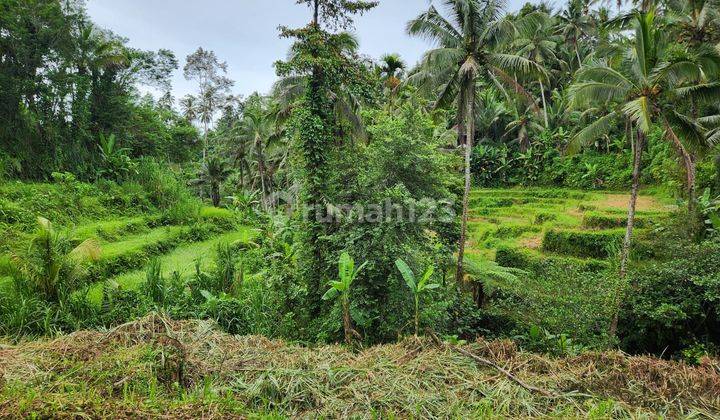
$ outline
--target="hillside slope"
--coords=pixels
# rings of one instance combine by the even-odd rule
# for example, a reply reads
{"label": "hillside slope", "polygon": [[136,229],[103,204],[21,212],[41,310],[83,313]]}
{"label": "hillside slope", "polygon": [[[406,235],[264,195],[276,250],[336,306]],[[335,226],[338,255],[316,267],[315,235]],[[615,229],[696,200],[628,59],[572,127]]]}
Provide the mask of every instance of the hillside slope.
{"label": "hillside slope", "polygon": [[176,322],[155,314],[107,332],[82,331],[50,341],[31,342],[16,346],[0,346],[0,417],[52,416],[73,417],[82,412],[89,416],[115,418],[173,416],[188,418],[229,418],[268,414],[276,416],[329,417],[475,418],[500,417],[530,418],[557,417],[610,418],[696,415],[704,419],[720,415],[720,368],[717,361],[708,360],[700,368],[647,357],[631,357],[618,353],[591,353],[571,358],[553,359],[519,351],[511,341],[481,341],[458,347],[504,367],[519,380],[555,394],[551,397],[526,390],[494,368],[480,365],[448,344],[438,345],[427,339],[407,339],[395,345],[378,346],[354,352],[340,346],[308,348],[259,337],[236,337],[218,332],[210,321]]}

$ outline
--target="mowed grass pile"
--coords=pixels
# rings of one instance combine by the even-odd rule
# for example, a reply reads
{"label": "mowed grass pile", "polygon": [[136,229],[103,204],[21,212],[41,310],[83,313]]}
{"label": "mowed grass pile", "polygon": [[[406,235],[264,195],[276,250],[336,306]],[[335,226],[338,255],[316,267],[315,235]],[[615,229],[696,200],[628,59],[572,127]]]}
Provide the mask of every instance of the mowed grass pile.
{"label": "mowed grass pile", "polygon": [[617,352],[589,353],[574,357],[554,359],[520,351],[511,341],[479,341],[459,347],[504,367],[519,380],[552,393],[550,397],[524,389],[494,368],[480,365],[448,344],[438,345],[431,340],[410,338],[393,345],[382,345],[355,352],[343,346],[304,347],[255,336],[232,336],[219,332],[211,321],[174,321],[155,314],[106,332],[81,331],[54,340],[0,347],[0,417],[72,417],[81,412],[84,416],[122,418],[160,416],[191,418],[221,418],[269,414],[278,417],[494,418],[499,417],[532,418],[647,418],[692,416],[712,418],[720,415],[720,367],[717,360],[707,359],[698,367],[647,357],[630,357]]}

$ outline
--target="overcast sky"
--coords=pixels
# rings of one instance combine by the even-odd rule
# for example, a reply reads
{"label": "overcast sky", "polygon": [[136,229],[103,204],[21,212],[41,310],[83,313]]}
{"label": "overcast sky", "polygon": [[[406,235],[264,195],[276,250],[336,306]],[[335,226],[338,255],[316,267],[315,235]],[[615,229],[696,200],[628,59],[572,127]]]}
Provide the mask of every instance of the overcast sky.
{"label": "overcast sky", "polygon": [[[181,69],[187,56],[199,47],[214,50],[221,60],[227,61],[229,77],[236,81],[234,92],[246,96],[255,91],[267,93],[275,80],[274,61],[285,58],[290,44],[288,40],[278,38],[278,25],[301,26],[310,20],[310,11],[290,0],[88,0],[88,12],[95,23],[129,39],[129,46],[149,50],[168,49],[173,51],[179,59]],[[415,64],[429,45],[422,40],[409,37],[404,33],[406,22],[429,7],[430,0],[381,0],[379,7],[356,20],[356,33],[360,41],[361,53],[377,58],[386,53],[399,53],[409,65]],[[193,84],[184,80],[180,69],[173,79],[174,95],[178,98],[195,91]],[[509,0],[509,9],[516,10],[525,0]]]}

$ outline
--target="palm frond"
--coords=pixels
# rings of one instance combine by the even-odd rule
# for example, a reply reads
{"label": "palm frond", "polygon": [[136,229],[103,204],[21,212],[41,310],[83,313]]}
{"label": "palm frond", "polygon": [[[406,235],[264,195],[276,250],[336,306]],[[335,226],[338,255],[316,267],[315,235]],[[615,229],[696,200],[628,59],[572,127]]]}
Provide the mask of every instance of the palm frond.
{"label": "palm frond", "polygon": [[599,118],[577,133],[574,137],[570,139],[565,151],[568,154],[574,154],[579,152],[583,148],[591,144],[596,140],[609,132],[617,125],[617,113],[611,112],[604,116]]}
{"label": "palm frond", "polygon": [[652,126],[652,119],[649,102],[647,96],[642,96],[628,102],[623,106],[623,111],[630,119],[636,123],[640,130],[646,134],[649,134]]}

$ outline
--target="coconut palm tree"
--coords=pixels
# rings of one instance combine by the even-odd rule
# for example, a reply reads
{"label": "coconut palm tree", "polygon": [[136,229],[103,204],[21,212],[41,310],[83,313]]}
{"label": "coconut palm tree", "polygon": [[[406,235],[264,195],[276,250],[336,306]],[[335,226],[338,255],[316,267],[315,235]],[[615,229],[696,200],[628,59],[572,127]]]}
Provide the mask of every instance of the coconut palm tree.
{"label": "coconut palm tree", "polygon": [[181,111],[183,116],[187,121],[191,123],[198,119],[198,107],[199,105],[196,97],[189,94],[181,98],[179,102]]}
{"label": "coconut palm tree", "polygon": [[[553,66],[551,65],[559,60],[555,53],[560,38],[552,33],[554,22],[553,18],[545,13],[541,12],[535,12],[522,17],[514,22],[517,32],[515,40],[511,43],[511,47],[516,51],[518,55],[525,57],[532,61],[539,67]],[[547,76],[547,72],[539,74],[538,80],[543,107],[543,111],[545,128],[549,128],[548,113],[548,107],[543,79]]]}
{"label": "coconut palm tree", "polygon": [[267,149],[275,137],[275,122],[265,105],[265,99],[258,95],[254,95],[247,101],[242,120],[238,128],[237,140],[243,147],[247,147],[247,155],[252,163],[254,163],[257,169],[257,180],[259,180],[261,195],[261,202],[264,208],[267,208],[267,200],[271,187],[271,180],[268,174]]}
{"label": "coconut palm tree", "polygon": [[557,29],[557,33],[561,35],[567,43],[571,44],[577,60],[577,65],[576,69],[580,67],[583,61],[580,51],[580,44],[582,39],[589,35],[593,31],[595,26],[592,18],[588,14],[584,13],[582,0],[570,0],[566,9],[561,12],[558,17],[559,23]]}
{"label": "coconut palm tree", "polygon": [[210,187],[210,194],[213,206],[217,208],[220,204],[220,186],[227,178],[231,172],[225,161],[215,156],[210,156],[203,163],[200,181]]}
{"label": "coconut palm tree", "polygon": [[511,142],[517,143],[522,153],[524,153],[530,149],[532,135],[543,131],[543,127],[536,119],[536,115],[523,106],[521,110],[516,109],[514,115],[514,119],[508,123],[505,129],[505,137],[514,136]]}
{"label": "coconut palm tree", "polygon": [[708,46],[716,44],[720,41],[720,1],[716,0],[668,0],[667,7],[668,27],[680,36],[681,40],[693,46],[699,46],[703,45]]}
{"label": "coconut palm tree", "polygon": [[421,63],[410,77],[409,81],[433,92],[436,98],[435,108],[446,108],[456,103],[458,111],[458,143],[465,146],[465,189],[463,197],[463,210],[456,276],[458,282],[464,278],[463,263],[468,214],[468,202],[471,184],[470,162],[473,143],[476,94],[480,78],[486,78],[505,92],[503,82],[512,85],[517,91],[529,96],[516,81],[513,74],[530,72],[537,67],[532,61],[519,55],[500,52],[498,47],[514,34],[513,25],[501,17],[504,4],[499,0],[444,0],[446,17],[433,6],[427,11],[408,23],[407,31],[410,35],[421,37],[433,42],[436,46],[425,54]]}
{"label": "coconut palm tree", "polygon": [[[657,127],[664,131],[664,138],[677,147],[685,148],[691,145],[699,146],[706,142],[706,134],[698,122],[682,112],[692,100],[697,101],[717,93],[720,88],[717,84],[705,84],[702,77],[705,62],[689,56],[665,56],[668,35],[659,24],[655,11],[652,7],[645,11],[636,10],[614,21],[622,29],[633,28],[635,33],[633,41],[617,68],[598,62],[581,69],[569,91],[571,106],[575,108],[585,108],[610,105],[605,113],[578,133],[570,142],[569,150],[576,150],[610,131],[619,119],[626,119],[634,128],[637,134],[634,146],[632,185],[626,232],[621,251],[620,277],[625,278],[632,237],[641,170],[641,158],[648,134]],[[615,336],[618,315],[616,311],[610,330],[611,336]]]}

